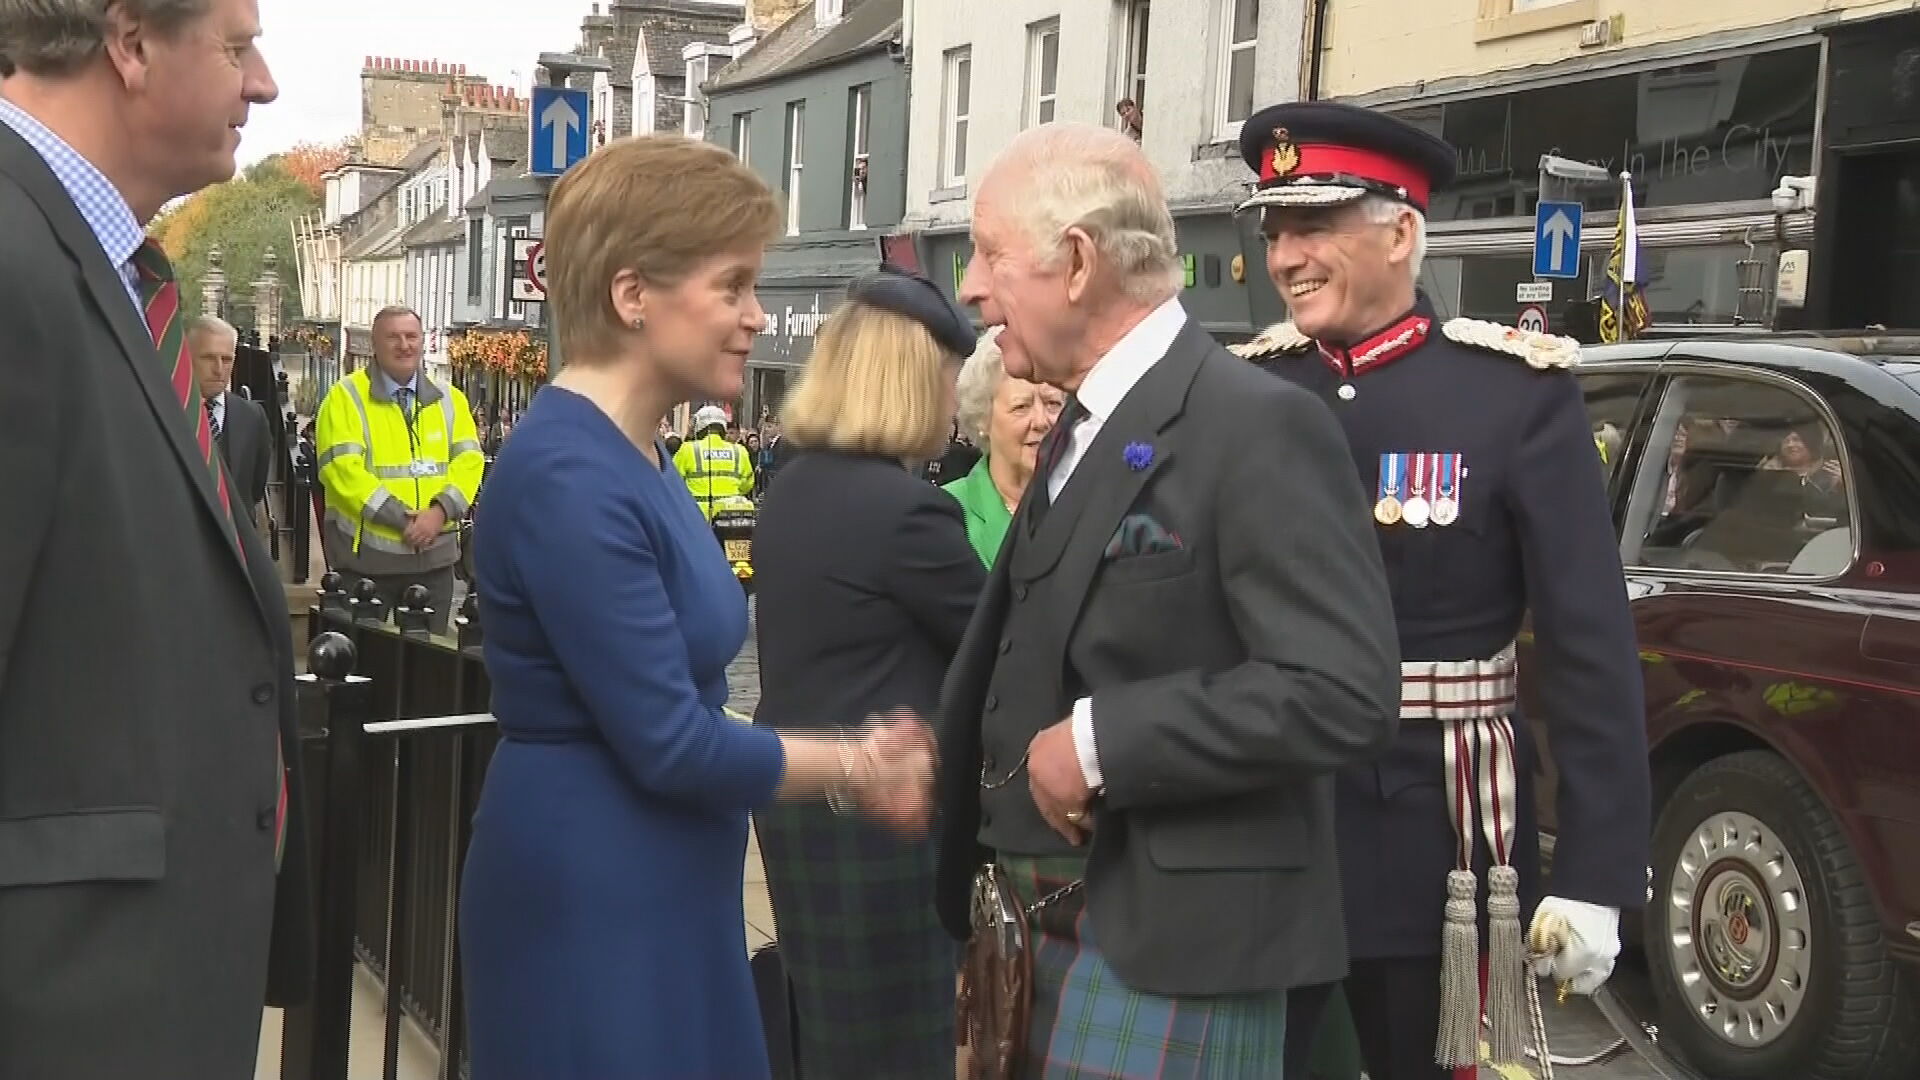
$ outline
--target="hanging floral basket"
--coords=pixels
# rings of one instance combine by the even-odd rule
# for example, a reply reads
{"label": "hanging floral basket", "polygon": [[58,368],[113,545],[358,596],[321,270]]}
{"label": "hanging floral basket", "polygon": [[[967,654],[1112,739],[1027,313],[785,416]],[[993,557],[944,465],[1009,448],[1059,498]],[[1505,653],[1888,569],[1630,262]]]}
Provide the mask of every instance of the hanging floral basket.
{"label": "hanging floral basket", "polygon": [[314,355],[333,356],[337,354],[337,345],[335,339],[322,330],[315,327],[302,325],[293,327],[286,336],[285,342],[295,348]]}
{"label": "hanging floral basket", "polygon": [[548,349],[544,341],[534,339],[524,330],[509,331],[472,329],[450,342],[448,349],[449,359],[454,371],[494,373],[521,380],[544,381],[548,373]]}

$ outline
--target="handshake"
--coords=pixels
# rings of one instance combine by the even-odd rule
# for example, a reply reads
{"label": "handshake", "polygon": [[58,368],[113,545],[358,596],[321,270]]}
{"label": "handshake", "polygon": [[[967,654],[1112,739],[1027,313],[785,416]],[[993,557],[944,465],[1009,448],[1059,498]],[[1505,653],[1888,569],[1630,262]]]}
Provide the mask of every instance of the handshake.
{"label": "handshake", "polygon": [[908,834],[923,833],[931,822],[937,747],[930,727],[910,710],[902,709],[870,719],[867,725],[841,733],[834,741],[837,777],[826,786],[828,802],[837,813],[856,809],[878,823]]}

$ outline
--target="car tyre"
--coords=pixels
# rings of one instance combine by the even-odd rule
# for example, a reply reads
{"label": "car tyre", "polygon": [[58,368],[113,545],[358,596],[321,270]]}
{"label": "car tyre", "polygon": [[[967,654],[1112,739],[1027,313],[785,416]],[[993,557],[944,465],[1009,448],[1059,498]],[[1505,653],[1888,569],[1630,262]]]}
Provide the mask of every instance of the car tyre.
{"label": "car tyre", "polygon": [[[1920,1074],[1920,1014],[1912,975],[1892,958],[1866,878],[1837,822],[1798,773],[1771,751],[1746,751],[1711,760],[1684,779],[1661,810],[1653,837],[1654,895],[1646,915],[1646,953],[1662,1020],[1661,1037],[1698,1068],[1721,1080],[1908,1080]],[[1801,893],[1797,905],[1776,905],[1772,891],[1759,887],[1765,874],[1778,887]],[[1783,1026],[1769,1023],[1782,1009],[1790,1012]]]}

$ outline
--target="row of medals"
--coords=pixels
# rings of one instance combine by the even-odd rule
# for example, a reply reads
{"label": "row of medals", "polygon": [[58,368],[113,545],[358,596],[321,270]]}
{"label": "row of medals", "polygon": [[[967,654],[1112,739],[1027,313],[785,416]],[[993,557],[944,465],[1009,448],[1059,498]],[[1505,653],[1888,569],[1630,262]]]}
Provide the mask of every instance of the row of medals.
{"label": "row of medals", "polygon": [[1392,494],[1381,497],[1374,509],[1374,517],[1382,525],[1393,525],[1403,521],[1414,528],[1425,528],[1429,523],[1443,527],[1453,524],[1458,519],[1458,502],[1450,496],[1440,495],[1430,503],[1423,496],[1413,496],[1403,503]]}

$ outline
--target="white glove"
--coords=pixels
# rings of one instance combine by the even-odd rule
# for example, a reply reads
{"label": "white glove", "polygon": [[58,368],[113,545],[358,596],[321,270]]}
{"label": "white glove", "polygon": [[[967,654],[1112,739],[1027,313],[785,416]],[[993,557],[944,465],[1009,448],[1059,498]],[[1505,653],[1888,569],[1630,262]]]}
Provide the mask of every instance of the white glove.
{"label": "white glove", "polygon": [[1602,986],[1611,975],[1621,948],[1619,932],[1619,910],[1574,900],[1550,896],[1540,902],[1534,918],[1535,926],[1548,914],[1560,916],[1571,930],[1558,954],[1536,960],[1533,972],[1538,976],[1551,975],[1575,994],[1590,995]]}

